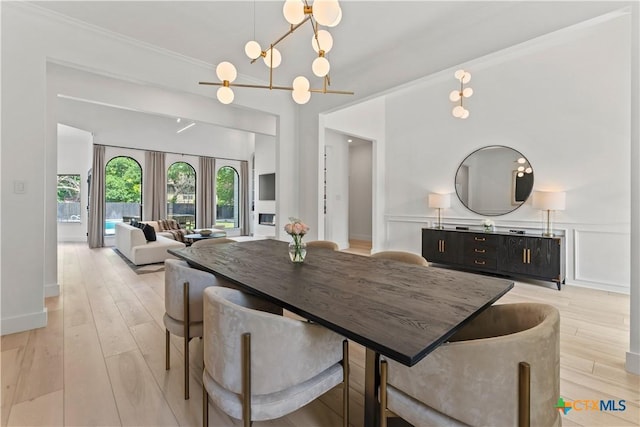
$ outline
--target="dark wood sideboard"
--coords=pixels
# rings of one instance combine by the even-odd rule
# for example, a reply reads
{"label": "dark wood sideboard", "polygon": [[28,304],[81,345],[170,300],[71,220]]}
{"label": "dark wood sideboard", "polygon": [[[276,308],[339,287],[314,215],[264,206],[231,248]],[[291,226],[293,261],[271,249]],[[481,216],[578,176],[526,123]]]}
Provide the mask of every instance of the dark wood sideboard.
{"label": "dark wood sideboard", "polygon": [[422,228],[422,254],[429,262],[446,265],[462,269],[508,276],[520,276],[555,282],[559,291],[565,280],[565,260],[564,237],[560,236],[548,237],[537,235],[500,232],[491,232]]}

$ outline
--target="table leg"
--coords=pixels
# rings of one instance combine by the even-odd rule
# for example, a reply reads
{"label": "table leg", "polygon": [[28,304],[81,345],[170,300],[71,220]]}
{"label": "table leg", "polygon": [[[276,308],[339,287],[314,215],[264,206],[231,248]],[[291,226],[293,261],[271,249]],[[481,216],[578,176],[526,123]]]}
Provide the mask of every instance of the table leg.
{"label": "table leg", "polygon": [[365,386],[364,395],[365,401],[364,412],[364,425],[367,427],[378,427],[380,421],[378,416],[379,414],[379,408],[378,393],[380,382],[379,370],[378,368],[380,355],[376,352],[368,348],[366,349],[365,366]]}

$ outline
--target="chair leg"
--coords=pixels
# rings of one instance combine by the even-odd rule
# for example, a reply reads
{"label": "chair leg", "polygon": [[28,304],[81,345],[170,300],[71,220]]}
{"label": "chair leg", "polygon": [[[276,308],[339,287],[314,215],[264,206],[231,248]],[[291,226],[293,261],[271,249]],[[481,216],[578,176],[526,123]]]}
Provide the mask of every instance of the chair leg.
{"label": "chair leg", "polygon": [[530,427],[530,365],[525,362],[519,362],[519,385],[518,408],[518,427]]}
{"label": "chair leg", "polygon": [[185,356],[184,354],[185,359],[184,364],[184,380],[185,396],[185,400],[188,400],[190,396],[189,395],[189,340],[188,336],[184,338],[184,350]]}
{"label": "chair leg", "polygon": [[350,371],[349,362],[349,356],[348,341],[344,339],[343,344],[343,362],[342,360],[343,368],[343,427],[349,427],[349,420],[350,416],[349,411],[349,375]]}
{"label": "chair leg", "polygon": [[203,403],[202,401],[203,409],[203,427],[208,427],[209,423],[208,399],[208,393],[204,384],[204,378],[203,381]]}
{"label": "chair leg", "polygon": [[244,427],[251,427],[252,423],[251,416],[251,333],[244,333],[242,336],[242,404],[243,408],[242,413]]}
{"label": "chair leg", "polygon": [[170,333],[167,328],[166,331],[166,340],[165,357],[166,365],[165,369],[168,370],[170,369]]}
{"label": "chair leg", "polygon": [[189,283],[185,282],[183,286],[184,319],[183,324],[184,324],[184,328],[183,332],[184,336],[184,378],[185,400],[189,400],[189,346],[190,324],[189,299]]}
{"label": "chair leg", "polygon": [[388,367],[386,360],[382,360],[380,363],[380,402],[379,411],[380,427],[387,427],[387,389]]}

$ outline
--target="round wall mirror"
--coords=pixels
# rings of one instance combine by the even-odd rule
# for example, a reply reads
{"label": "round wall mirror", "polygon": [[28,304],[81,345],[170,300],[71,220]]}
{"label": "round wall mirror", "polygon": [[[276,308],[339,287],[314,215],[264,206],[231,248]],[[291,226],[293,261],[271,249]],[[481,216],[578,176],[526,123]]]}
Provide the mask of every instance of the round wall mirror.
{"label": "round wall mirror", "polygon": [[495,145],[480,148],[466,157],[457,170],[455,178],[455,185],[457,196],[466,207],[475,213],[487,216],[494,216],[506,214],[513,211],[522,205],[528,198],[532,191],[534,180],[533,170],[528,160],[518,151],[508,147]]}

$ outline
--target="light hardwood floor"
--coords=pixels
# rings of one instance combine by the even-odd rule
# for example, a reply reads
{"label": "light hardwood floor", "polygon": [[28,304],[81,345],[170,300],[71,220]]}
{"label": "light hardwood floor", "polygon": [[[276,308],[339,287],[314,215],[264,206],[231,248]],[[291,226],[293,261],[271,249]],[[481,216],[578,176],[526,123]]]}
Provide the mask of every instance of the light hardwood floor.
{"label": "light hardwood floor", "polygon": [[[136,275],[110,248],[90,250],[84,243],[59,245],[59,280],[62,296],[47,299],[49,322],[46,328],[4,336],[1,341],[2,393],[1,425],[70,425],[81,426],[114,425],[157,426],[164,425],[201,425],[201,342],[196,339],[191,341],[191,400],[184,401],[181,339],[173,337],[171,370],[164,371],[163,272]],[[590,399],[625,399],[627,409],[623,413],[572,411],[562,419],[565,426],[630,426],[639,424],[639,377],[624,372],[624,361],[629,339],[629,296],[567,286],[559,293],[552,284],[517,282],[516,287],[498,302],[503,303],[526,301],[546,302],[555,306],[561,311],[561,395],[567,400]],[[341,391],[339,387],[302,409],[282,419],[254,424],[254,426],[340,426]],[[351,425],[362,426],[364,361],[364,349],[353,343],[350,347],[351,379]],[[230,418],[210,404],[210,426],[240,426],[239,422]],[[350,251],[368,253],[367,249],[354,248]]]}

